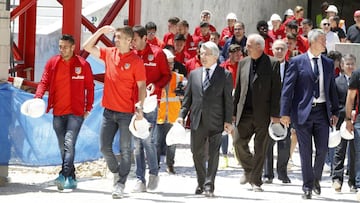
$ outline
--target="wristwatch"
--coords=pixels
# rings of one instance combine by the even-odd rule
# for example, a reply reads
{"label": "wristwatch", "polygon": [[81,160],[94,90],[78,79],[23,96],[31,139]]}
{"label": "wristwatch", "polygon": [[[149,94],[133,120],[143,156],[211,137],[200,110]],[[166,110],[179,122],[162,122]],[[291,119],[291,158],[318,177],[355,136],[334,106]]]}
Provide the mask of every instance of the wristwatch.
{"label": "wristwatch", "polygon": [[350,121],[353,120],[349,117],[346,117],[345,119],[346,121]]}

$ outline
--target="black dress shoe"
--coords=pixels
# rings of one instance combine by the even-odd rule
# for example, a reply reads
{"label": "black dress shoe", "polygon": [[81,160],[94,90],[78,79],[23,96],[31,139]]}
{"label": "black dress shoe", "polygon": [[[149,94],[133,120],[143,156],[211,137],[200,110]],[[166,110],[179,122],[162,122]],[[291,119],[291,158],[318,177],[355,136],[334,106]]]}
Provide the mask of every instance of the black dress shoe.
{"label": "black dress shoe", "polygon": [[204,188],[205,193],[205,197],[214,197],[214,193],[212,188],[211,190],[211,186],[206,185]]}
{"label": "black dress shoe", "polygon": [[198,186],[195,191],[195,194],[198,195],[203,193],[204,192],[204,188],[199,186]]}
{"label": "black dress shoe", "polygon": [[310,191],[305,191],[303,195],[302,196],[303,199],[311,199],[312,197],[312,192]]}
{"label": "black dress shoe", "polygon": [[315,194],[320,195],[321,193],[321,188],[318,180],[316,180],[315,179],[314,184],[313,190]]}
{"label": "black dress shoe", "polygon": [[285,184],[287,183],[291,183],[291,179],[290,181],[289,177],[285,177],[283,178],[279,178],[280,181],[281,179],[282,183],[286,183]]}

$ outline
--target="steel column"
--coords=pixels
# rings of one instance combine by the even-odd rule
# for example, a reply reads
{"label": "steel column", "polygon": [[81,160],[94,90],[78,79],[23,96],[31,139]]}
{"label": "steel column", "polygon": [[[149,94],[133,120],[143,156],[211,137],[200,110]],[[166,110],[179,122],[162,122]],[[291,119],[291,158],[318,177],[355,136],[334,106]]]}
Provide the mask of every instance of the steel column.
{"label": "steel column", "polygon": [[75,54],[79,54],[81,39],[81,17],[82,17],[81,13],[82,7],[82,1],[80,0],[64,0],[66,1],[62,1],[63,9],[62,34],[69,34],[73,36],[75,40]]}

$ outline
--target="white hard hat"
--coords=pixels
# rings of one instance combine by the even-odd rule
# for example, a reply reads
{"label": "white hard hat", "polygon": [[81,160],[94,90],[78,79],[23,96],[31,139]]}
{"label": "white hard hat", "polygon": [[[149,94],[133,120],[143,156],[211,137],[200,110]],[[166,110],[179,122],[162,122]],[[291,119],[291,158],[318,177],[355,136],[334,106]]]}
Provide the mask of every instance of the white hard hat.
{"label": "white hard hat", "polygon": [[24,102],[21,106],[21,113],[27,116],[29,116],[35,118],[41,117],[45,112],[45,104],[44,100],[43,100],[39,98],[33,98],[35,99],[30,99]]}
{"label": "white hard hat", "polygon": [[150,126],[150,123],[144,118],[140,120],[136,120],[136,115],[134,115],[131,120],[131,121],[129,125],[129,129],[132,134],[136,137],[143,139],[146,139],[150,134],[149,130]]}
{"label": "white hard hat", "polygon": [[176,144],[184,144],[186,140],[186,131],[184,127],[180,124],[176,122],[172,125],[172,126],[168,132],[166,136],[166,143],[168,146]]}
{"label": "white hard hat", "polygon": [[281,17],[277,14],[275,13],[271,15],[270,20],[271,21],[281,21]]}
{"label": "white hard hat", "polygon": [[268,129],[269,133],[269,136],[275,141],[277,141],[282,140],[286,138],[288,132],[288,128],[284,126],[280,123],[274,123],[270,122]]}
{"label": "white hard hat", "polygon": [[163,51],[165,54],[167,59],[174,59],[175,57],[173,53],[169,50],[167,49],[163,49]]}
{"label": "white hard hat", "polygon": [[337,14],[338,12],[338,11],[337,7],[333,5],[329,5],[327,9],[326,8],[325,12],[333,12]]}
{"label": "white hard hat", "polygon": [[328,146],[329,148],[333,148],[339,145],[341,141],[340,131],[338,129],[337,131],[335,127],[331,128],[333,129],[330,129],[329,137]]}
{"label": "white hard hat", "polygon": [[285,15],[289,16],[293,16],[294,14],[293,10],[291,9],[287,9],[284,14]]}
{"label": "white hard hat", "polygon": [[145,113],[149,113],[155,110],[157,106],[157,95],[155,94],[150,96],[150,95],[154,90],[153,91],[154,86],[151,86],[152,89],[150,90],[146,89],[146,96],[144,101],[143,112]]}
{"label": "white hard hat", "polygon": [[350,140],[354,139],[354,134],[353,132],[349,132],[346,128],[346,122],[343,122],[341,125],[340,130],[340,134],[343,139]]}
{"label": "white hard hat", "polygon": [[235,19],[237,22],[237,17],[235,13],[229,13],[228,15],[227,13],[226,20],[232,19]]}

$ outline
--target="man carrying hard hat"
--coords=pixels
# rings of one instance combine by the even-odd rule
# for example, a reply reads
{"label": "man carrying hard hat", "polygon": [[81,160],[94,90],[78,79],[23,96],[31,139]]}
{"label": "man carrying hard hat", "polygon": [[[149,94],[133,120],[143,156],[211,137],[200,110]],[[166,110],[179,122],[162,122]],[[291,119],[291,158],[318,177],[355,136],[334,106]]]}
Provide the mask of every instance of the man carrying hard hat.
{"label": "man carrying hard hat", "polygon": [[[181,106],[181,97],[183,97],[183,91],[181,91],[181,87],[183,87],[184,77],[183,75],[176,72],[172,70],[172,76],[170,81],[166,87],[162,91],[160,103],[158,111],[158,115],[157,124],[155,128],[155,133],[157,136],[157,149],[158,163],[160,163],[160,156],[164,145],[166,149],[166,156],[167,172],[175,175],[174,164],[174,159],[175,155],[176,145],[166,146],[166,142],[165,144],[167,134],[176,120],[180,110]],[[171,51],[167,49],[163,49],[164,52],[167,58],[170,69],[173,70],[174,64],[174,60],[175,56]]]}
{"label": "man carrying hard hat", "polygon": [[45,66],[43,75],[35,93],[35,98],[42,98],[46,91],[49,92],[47,112],[53,108],[53,127],[56,133],[61,154],[62,162],[62,168],[55,182],[59,190],[68,189],[75,189],[77,186],[74,163],[76,141],[81,127],[84,120],[89,114],[93,106],[94,96],[94,83],[91,68],[88,62],[80,56],[74,54],[75,46],[74,38],[70,35],[64,34],[59,41],[59,48],[60,54],[49,59]]}

